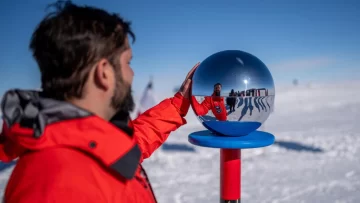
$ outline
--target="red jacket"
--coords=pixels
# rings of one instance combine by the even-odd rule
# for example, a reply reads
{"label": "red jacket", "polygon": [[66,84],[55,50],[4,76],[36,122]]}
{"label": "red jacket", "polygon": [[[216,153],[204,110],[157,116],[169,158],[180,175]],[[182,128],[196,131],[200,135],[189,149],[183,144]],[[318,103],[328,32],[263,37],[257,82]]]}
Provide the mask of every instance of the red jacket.
{"label": "red jacket", "polygon": [[225,104],[224,99],[223,97],[211,96],[206,96],[204,100],[201,104],[198,103],[194,95],[193,97],[192,95],[191,100],[195,113],[199,116],[203,116],[207,114],[209,110],[211,110],[217,120],[222,121],[226,121],[227,119],[227,112]]}
{"label": "red jacket", "polygon": [[166,99],[156,106],[146,112],[130,123],[125,120],[117,120],[111,123],[68,103],[47,99],[39,98],[37,92],[15,90],[7,93],[3,98],[2,109],[4,120],[3,131],[0,137],[0,160],[7,162],[19,158],[8,182],[4,196],[4,203],[100,203],[152,203],[156,202],[149,183],[142,170],[140,163],[147,158],[166,140],[170,133],[186,123],[185,118],[189,105],[189,101],[183,98],[179,93],[172,98]]}

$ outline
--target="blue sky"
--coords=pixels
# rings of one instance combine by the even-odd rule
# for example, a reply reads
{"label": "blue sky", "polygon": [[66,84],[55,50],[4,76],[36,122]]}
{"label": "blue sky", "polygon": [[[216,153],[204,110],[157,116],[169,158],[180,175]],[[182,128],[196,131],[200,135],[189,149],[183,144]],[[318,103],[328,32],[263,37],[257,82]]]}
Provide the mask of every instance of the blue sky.
{"label": "blue sky", "polygon": [[[306,0],[298,1],[282,0],[249,1],[239,0],[217,1],[210,0],[176,1],[160,0],[154,1],[84,0],[72,2],[102,7],[112,12],[117,12],[127,19],[132,21],[137,40],[133,46],[134,58],[131,65],[136,73],[133,88],[137,97],[141,94],[152,74],[155,91],[160,95],[167,94],[176,86],[181,84],[188,71],[196,62],[204,60],[208,56],[221,50],[234,49],[246,51],[260,58],[269,68],[275,80],[275,85],[290,84],[294,78],[298,78],[300,83],[315,81],[347,80],[360,78],[359,60],[360,52],[360,3],[356,1],[310,1]],[[29,39],[35,27],[45,14],[44,6],[55,1],[38,0],[34,1],[20,0],[1,0],[0,4],[1,22],[0,53],[0,94],[10,88],[35,88],[40,86],[38,69],[28,49]]]}

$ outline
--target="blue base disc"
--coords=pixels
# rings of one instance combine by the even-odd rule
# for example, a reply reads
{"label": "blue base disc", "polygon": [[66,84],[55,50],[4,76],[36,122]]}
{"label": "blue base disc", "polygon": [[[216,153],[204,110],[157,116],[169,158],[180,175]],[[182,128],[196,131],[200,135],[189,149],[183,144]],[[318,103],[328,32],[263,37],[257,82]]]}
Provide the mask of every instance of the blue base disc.
{"label": "blue base disc", "polygon": [[239,149],[256,148],[265,147],[273,144],[276,138],[271,134],[266,132],[260,131],[255,131],[247,135],[243,136],[227,136],[217,135],[208,130],[202,130],[204,131],[199,131],[191,133],[188,138],[189,142],[195,145],[205,147],[214,148],[235,149]]}

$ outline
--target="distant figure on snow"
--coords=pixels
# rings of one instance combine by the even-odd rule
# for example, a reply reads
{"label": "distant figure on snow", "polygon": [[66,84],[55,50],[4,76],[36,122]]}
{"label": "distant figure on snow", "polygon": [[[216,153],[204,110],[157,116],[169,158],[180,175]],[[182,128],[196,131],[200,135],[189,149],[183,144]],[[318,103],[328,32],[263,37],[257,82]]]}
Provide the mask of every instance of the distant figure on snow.
{"label": "distant figure on snow", "polygon": [[236,95],[233,89],[232,89],[230,93],[229,92],[229,96],[226,100],[227,105],[230,107],[230,112],[234,112],[235,110],[236,100],[236,98],[237,100]]}

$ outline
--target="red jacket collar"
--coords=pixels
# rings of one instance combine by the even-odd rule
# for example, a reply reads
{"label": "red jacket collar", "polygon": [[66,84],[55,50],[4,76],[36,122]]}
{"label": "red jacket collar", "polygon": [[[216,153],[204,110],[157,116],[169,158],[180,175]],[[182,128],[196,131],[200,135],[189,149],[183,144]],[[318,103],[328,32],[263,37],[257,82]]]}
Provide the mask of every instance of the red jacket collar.
{"label": "red jacket collar", "polygon": [[33,151],[53,147],[69,147],[82,151],[96,159],[106,166],[114,170],[124,177],[129,179],[134,176],[139,164],[141,153],[134,138],[111,123],[74,106],[68,103],[47,99],[39,98],[36,92],[14,90],[7,93],[4,97],[2,104],[2,108],[4,119],[3,131],[1,135],[0,150],[0,160],[5,161],[10,161],[20,156],[27,151]]}

